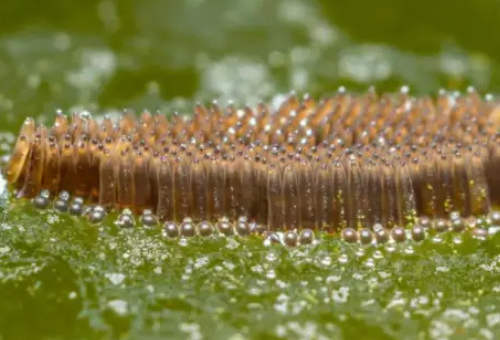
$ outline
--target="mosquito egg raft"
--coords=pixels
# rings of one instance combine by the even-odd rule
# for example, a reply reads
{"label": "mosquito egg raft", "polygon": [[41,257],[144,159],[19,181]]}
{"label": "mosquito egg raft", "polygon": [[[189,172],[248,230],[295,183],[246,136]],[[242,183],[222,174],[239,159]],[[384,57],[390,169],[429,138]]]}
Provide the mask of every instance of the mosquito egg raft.
{"label": "mosquito egg raft", "polygon": [[152,227],[163,223],[163,233],[169,237],[209,236],[213,234],[232,236],[265,235],[268,243],[282,243],[293,246],[313,243],[315,235],[336,235],[348,243],[372,244],[422,242],[428,233],[438,238],[440,233],[469,231],[478,239],[488,238],[488,225],[500,223],[500,181],[499,122],[500,102],[494,98],[484,99],[472,89],[465,94],[441,92],[436,97],[413,97],[405,90],[398,93],[377,94],[373,89],[363,94],[352,94],[343,89],[336,94],[317,100],[292,94],[278,106],[261,103],[254,107],[237,108],[234,104],[223,107],[215,102],[207,106],[197,104],[189,118],[145,112],[138,117],[128,112],[114,122],[108,116],[99,122],[88,114],[68,117],[58,114],[52,127],[37,126],[32,119],[25,120],[4,171],[12,192],[19,198],[29,198],[38,209],[50,207],[50,196],[55,198],[51,206],[57,211],[86,216],[93,224],[102,221],[107,211],[118,210],[117,225],[126,228],[134,227],[136,215],[141,227]]}

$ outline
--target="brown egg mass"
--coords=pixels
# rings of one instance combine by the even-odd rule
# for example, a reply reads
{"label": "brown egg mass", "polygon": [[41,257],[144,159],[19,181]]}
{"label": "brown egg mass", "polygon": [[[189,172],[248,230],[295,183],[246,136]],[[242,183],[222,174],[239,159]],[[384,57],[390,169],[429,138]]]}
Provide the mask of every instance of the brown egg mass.
{"label": "brown egg mass", "polygon": [[149,208],[160,221],[181,221],[188,216],[195,223],[226,218],[236,222],[240,217],[266,226],[268,230],[288,230],[311,229],[331,232],[347,228],[372,230],[377,223],[387,229],[412,224],[416,218],[424,216],[435,220],[448,218],[451,213],[464,217],[484,215],[500,205],[500,101],[482,98],[471,90],[465,95],[441,93],[436,97],[413,97],[405,93],[377,95],[374,91],[359,95],[342,92],[319,101],[306,96],[301,100],[293,94],[277,108],[263,104],[252,107],[195,106],[194,115],[186,116],[143,113],[138,120],[133,114],[125,114],[115,123],[109,117],[99,121],[91,117],[75,114],[70,119],[58,114],[53,127],[36,126],[33,120],[27,119],[21,130],[5,172],[8,181],[19,197],[33,198],[45,188],[53,197],[64,191],[109,208],[128,208],[137,213]]}

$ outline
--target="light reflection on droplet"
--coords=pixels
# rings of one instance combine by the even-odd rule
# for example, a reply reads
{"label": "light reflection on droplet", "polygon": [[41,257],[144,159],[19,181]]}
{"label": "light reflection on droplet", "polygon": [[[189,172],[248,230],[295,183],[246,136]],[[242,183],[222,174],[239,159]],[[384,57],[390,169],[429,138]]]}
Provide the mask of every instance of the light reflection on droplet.
{"label": "light reflection on droplet", "polygon": [[363,248],[359,248],[355,251],[355,255],[358,257],[363,257],[365,254],[365,250]]}
{"label": "light reflection on droplet", "polygon": [[2,176],[0,172],[0,196],[2,196],[5,192],[7,185],[7,183],[3,176]]}
{"label": "light reflection on droplet", "polygon": [[395,252],[396,250],[396,246],[393,244],[389,244],[385,247],[386,251],[391,252]]}
{"label": "light reflection on droplet", "polygon": [[410,254],[414,254],[414,248],[412,246],[408,246],[404,248],[404,249],[405,254],[412,255]]}
{"label": "light reflection on droplet", "polygon": [[374,259],[372,258],[368,258],[364,263],[365,266],[369,268],[374,268],[375,264]]}
{"label": "light reflection on droplet", "polygon": [[437,235],[435,236],[430,240],[434,243],[437,244],[438,244],[443,242],[443,238],[441,236]]}
{"label": "light reflection on droplet", "polygon": [[339,257],[338,262],[344,264],[348,262],[349,258],[347,254],[343,254]]}
{"label": "light reflection on droplet", "polygon": [[270,262],[275,262],[277,259],[278,258],[276,253],[272,252],[269,252],[266,256],[266,260]]}
{"label": "light reflection on droplet", "polygon": [[319,261],[321,265],[327,267],[331,265],[332,264],[332,260],[330,256],[326,255],[327,256],[323,256],[320,260],[321,261]]}
{"label": "light reflection on droplet", "polygon": [[266,274],[266,278],[272,280],[276,278],[276,274],[274,270],[269,270]]}

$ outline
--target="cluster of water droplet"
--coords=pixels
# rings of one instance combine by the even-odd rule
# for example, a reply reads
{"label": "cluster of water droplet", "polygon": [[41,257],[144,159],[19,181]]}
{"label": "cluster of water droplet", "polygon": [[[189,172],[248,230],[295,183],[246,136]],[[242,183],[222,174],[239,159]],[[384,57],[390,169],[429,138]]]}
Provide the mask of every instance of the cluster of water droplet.
{"label": "cluster of water droplet", "polygon": [[[148,228],[161,229],[162,234],[167,238],[190,238],[196,236],[204,237],[219,236],[229,237],[234,236],[244,237],[252,235],[259,235],[263,237],[265,245],[280,244],[292,247],[300,245],[308,245],[320,242],[315,237],[315,232],[311,229],[280,231],[270,231],[265,226],[249,220],[243,216],[234,221],[224,217],[215,223],[208,221],[195,222],[190,218],[184,218],[180,224],[173,221],[160,222],[153,212],[147,208],[137,219],[130,209],[123,209],[114,221],[115,225],[124,229],[133,228],[139,225]],[[375,224],[372,229],[366,228],[355,229],[350,227],[342,229],[338,234],[339,239],[349,244],[355,243],[363,245],[372,245],[411,242],[420,242],[430,237],[438,239],[448,231],[457,234],[469,233],[477,239],[484,240],[497,233],[500,228],[500,212],[492,211],[487,216],[463,218],[456,212],[451,213],[448,219],[431,219],[427,217],[419,217],[414,224],[406,228],[398,226],[391,229],[384,228],[382,224]],[[42,190],[40,194],[32,199],[32,204],[39,209],[51,208],[55,211],[61,213],[67,213],[73,216],[82,216],[92,223],[101,223],[109,211],[100,205],[85,205],[82,197],[73,197],[66,191],[62,192],[53,200],[47,190]]]}

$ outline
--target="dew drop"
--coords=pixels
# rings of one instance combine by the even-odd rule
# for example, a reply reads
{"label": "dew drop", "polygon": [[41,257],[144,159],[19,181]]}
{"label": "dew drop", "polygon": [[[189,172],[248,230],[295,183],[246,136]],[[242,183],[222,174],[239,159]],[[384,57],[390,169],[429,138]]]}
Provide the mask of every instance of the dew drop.
{"label": "dew drop", "polygon": [[347,254],[343,254],[339,257],[338,262],[344,264],[348,262],[349,260],[349,258]]}

